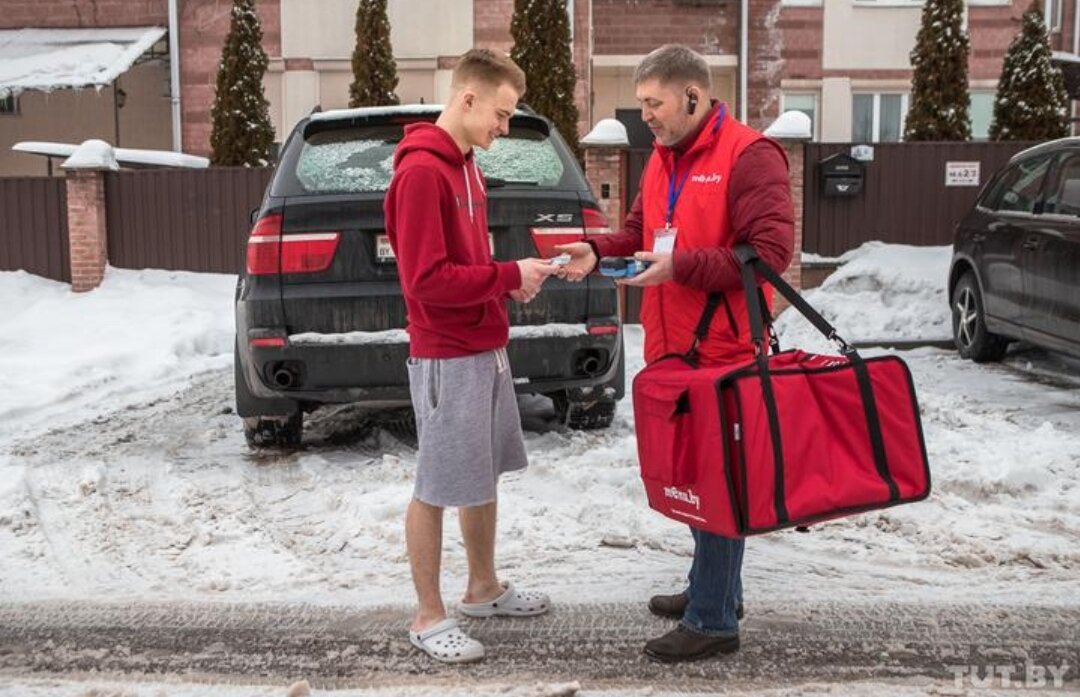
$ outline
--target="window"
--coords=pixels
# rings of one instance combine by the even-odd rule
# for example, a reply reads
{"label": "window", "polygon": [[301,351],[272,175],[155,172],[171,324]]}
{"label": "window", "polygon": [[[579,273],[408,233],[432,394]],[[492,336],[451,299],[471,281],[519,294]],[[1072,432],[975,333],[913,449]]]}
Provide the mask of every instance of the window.
{"label": "window", "polygon": [[995,92],[971,92],[970,97],[970,112],[972,136],[973,140],[987,140],[989,135],[989,129],[992,121]]}
{"label": "window", "polygon": [[1075,216],[1080,216],[1080,154],[1069,154],[1062,157],[1056,179],[1051,191],[1047,194],[1042,210],[1043,213]]}
{"label": "window", "polygon": [[[403,135],[403,128],[399,124],[321,131],[307,137],[295,165],[295,177],[300,189],[294,193],[378,192],[388,189],[393,172],[394,151]],[[476,150],[476,158],[481,170],[489,181],[501,180],[504,184],[546,187],[558,186],[566,169],[554,143],[543,133],[527,128],[512,127],[508,136],[497,138],[489,151]]]}
{"label": "window", "polygon": [[811,133],[816,141],[817,135],[817,95],[813,94],[796,94],[782,93],[782,112],[791,111],[800,111],[808,116],[811,122]]}
{"label": "window", "polygon": [[1013,166],[1003,174],[984,201],[984,206],[993,210],[1026,213],[1033,213],[1051,160],[1049,155],[1026,160]]}
{"label": "window", "polygon": [[1063,4],[1061,0],[1045,0],[1044,15],[1048,30],[1052,32],[1060,32],[1062,25],[1062,14]]}
{"label": "window", "polygon": [[902,138],[909,98],[907,94],[854,94],[852,105],[852,142],[900,142]]}
{"label": "window", "polygon": [[0,97],[0,115],[18,114],[18,98],[13,94],[8,93],[6,96]]}

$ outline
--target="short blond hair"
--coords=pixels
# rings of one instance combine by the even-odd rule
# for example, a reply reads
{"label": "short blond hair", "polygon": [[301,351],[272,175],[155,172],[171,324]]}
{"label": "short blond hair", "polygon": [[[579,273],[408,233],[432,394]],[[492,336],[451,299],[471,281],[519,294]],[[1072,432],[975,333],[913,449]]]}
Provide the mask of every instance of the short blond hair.
{"label": "short blond hair", "polygon": [[459,87],[471,82],[476,81],[498,88],[502,83],[509,84],[518,94],[519,100],[526,92],[526,77],[523,71],[509,56],[486,48],[478,48],[467,51],[460,59],[452,72],[452,85]]}

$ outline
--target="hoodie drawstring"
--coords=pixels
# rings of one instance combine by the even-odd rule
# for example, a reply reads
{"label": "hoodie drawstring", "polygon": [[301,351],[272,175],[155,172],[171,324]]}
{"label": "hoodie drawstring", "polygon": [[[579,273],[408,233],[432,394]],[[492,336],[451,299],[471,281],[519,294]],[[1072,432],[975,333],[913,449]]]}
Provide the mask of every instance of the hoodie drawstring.
{"label": "hoodie drawstring", "polygon": [[466,184],[469,214],[470,222],[475,223],[472,197],[470,181],[467,170],[467,165],[463,164],[462,168]]}

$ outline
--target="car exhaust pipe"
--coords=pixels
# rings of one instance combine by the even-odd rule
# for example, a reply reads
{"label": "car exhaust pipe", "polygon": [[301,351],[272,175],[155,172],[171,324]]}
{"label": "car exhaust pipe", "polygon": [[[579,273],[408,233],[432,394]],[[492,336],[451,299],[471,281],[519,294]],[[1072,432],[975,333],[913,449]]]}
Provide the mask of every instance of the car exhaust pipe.
{"label": "car exhaust pipe", "polygon": [[287,367],[279,367],[273,371],[272,377],[275,385],[281,389],[290,389],[297,381],[297,374],[295,370]]}
{"label": "car exhaust pipe", "polygon": [[592,355],[590,355],[585,357],[579,362],[578,371],[591,376],[599,373],[601,366],[599,358]]}

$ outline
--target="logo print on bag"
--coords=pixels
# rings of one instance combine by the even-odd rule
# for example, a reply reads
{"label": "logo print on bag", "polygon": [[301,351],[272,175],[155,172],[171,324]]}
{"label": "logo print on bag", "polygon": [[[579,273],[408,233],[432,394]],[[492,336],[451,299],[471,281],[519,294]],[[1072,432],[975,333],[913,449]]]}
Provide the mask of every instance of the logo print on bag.
{"label": "logo print on bag", "polygon": [[669,498],[692,505],[695,509],[700,510],[700,498],[690,490],[682,490],[675,487],[665,487],[663,490],[665,497]]}

